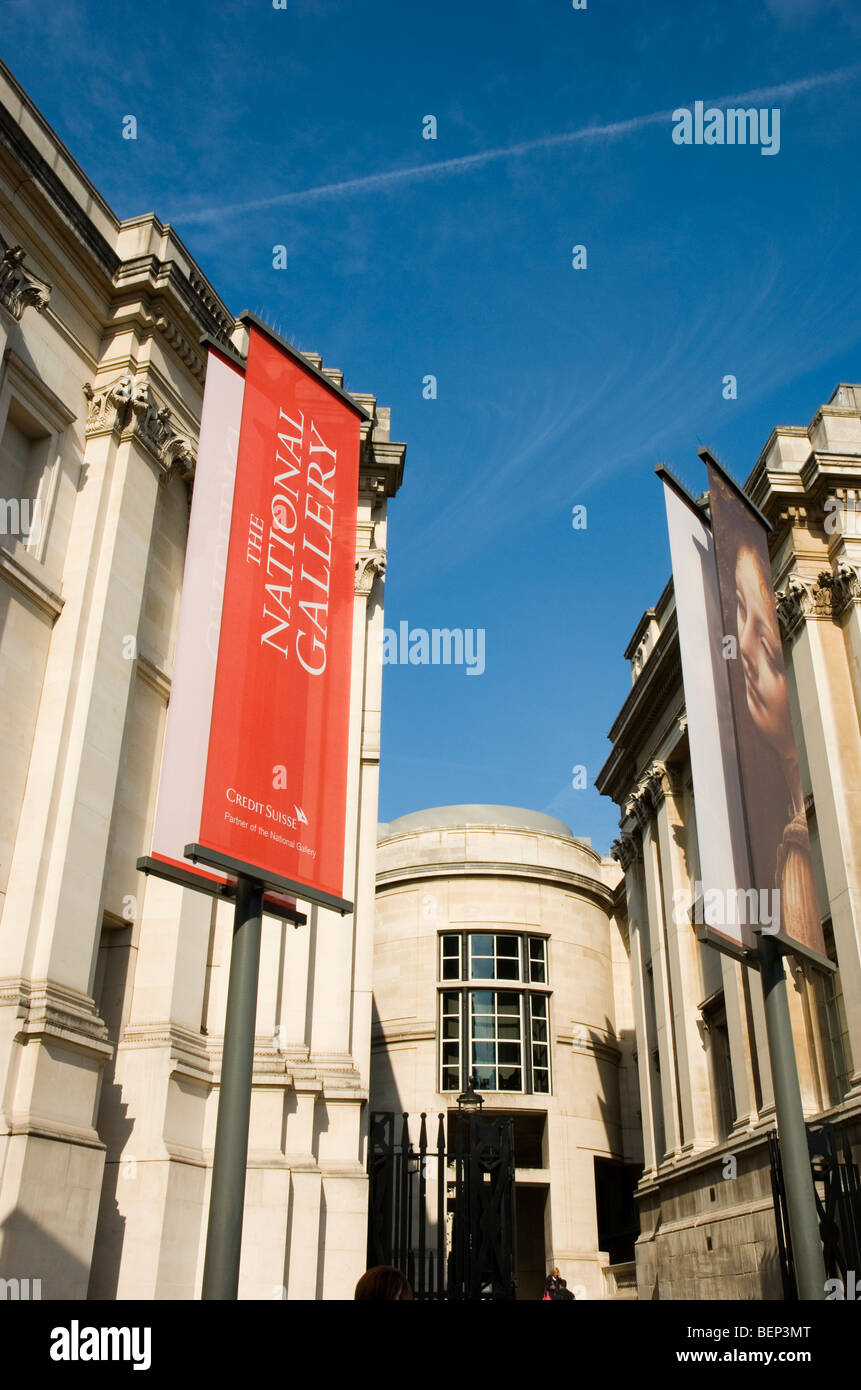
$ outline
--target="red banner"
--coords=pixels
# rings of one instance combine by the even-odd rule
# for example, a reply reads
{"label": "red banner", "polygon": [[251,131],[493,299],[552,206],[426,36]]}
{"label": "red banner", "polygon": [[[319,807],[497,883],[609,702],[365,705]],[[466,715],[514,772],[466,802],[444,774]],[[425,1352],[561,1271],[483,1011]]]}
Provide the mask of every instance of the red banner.
{"label": "red banner", "polygon": [[360,423],[362,411],[255,323],[251,323],[228,556],[198,843],[248,866],[341,898],[343,885]]}

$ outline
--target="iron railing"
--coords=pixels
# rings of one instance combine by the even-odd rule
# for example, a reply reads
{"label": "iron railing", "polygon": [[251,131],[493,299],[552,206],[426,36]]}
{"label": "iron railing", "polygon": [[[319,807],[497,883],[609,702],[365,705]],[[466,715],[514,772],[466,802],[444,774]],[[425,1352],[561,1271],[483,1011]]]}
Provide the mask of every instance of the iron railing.
{"label": "iron railing", "polygon": [[498,1300],[516,1297],[516,1262],[513,1125],[510,1117],[486,1117],[456,1113],[452,1117],[453,1145],[447,1133],[445,1115],[437,1115],[436,1148],[429,1147],[426,1113],[421,1113],[417,1149],[410,1138],[409,1115],[375,1111],[370,1118],[369,1151],[369,1219],[368,1266],[390,1265],[404,1272],[419,1300]]}

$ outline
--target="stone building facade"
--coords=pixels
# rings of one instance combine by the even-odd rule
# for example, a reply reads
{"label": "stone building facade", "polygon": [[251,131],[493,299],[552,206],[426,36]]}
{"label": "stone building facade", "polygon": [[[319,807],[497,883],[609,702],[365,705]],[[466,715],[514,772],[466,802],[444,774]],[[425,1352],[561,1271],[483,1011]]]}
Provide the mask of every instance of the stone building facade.
{"label": "stone building facade", "polygon": [[[243,352],[243,331],[173,230],[151,214],[119,221],[7,70],[0,66],[0,503],[0,690],[5,773],[0,825],[0,1275],[41,1280],[42,1298],[194,1298],[200,1290],[233,910],[227,905],[137,873],[136,857],[148,852],[171,675],[205,366],[201,335]],[[240,1297],[348,1298],[364,1266],[367,1210],[366,1148],[381,674],[377,653],[382,629],[387,506],[402,478],[404,446],[389,440],[389,412],[368,395],[354,396],[372,417],[362,433],[357,531],[346,888],[356,910],[348,919],[307,905],[307,927],[264,921]]]}
{"label": "stone building facade", "polygon": [[[693,901],[699,872],[694,802],[672,582],[655,605],[643,614],[626,652],[632,668],[632,688],[609,733],[614,747],[596,784],[620,806],[620,835],[613,852],[625,871],[645,1159],[638,1197],[642,1230],[636,1250],[640,1298],[774,1298],[782,1296],[766,1135],[776,1127],[759,975],[697,940],[693,924],[673,910],[678,901]],[[806,428],[775,428],[744,487],[772,525],[769,543],[822,921],[829,954],[839,971],[827,977],[806,964],[788,962],[789,997],[804,1110],[809,1123],[829,1120],[848,1133],[857,1158],[861,1141],[861,731],[861,526],[856,504],[861,488],[861,386],[840,385]]]}
{"label": "stone building facade", "polygon": [[[407,815],[380,828],[377,868],[371,1110],[409,1114],[414,1142],[423,1111],[435,1135],[439,1113],[447,1125],[472,1074],[484,1103],[483,1114],[513,1116],[519,1298],[540,1297],[545,1275],[555,1265],[582,1298],[630,1297],[633,1271],[633,1186],[642,1161],[633,1056],[634,1026],[624,912],[620,914],[619,869],[553,817],[507,806],[452,806]],[[436,1213],[436,1193],[429,1190],[429,1208]]]}

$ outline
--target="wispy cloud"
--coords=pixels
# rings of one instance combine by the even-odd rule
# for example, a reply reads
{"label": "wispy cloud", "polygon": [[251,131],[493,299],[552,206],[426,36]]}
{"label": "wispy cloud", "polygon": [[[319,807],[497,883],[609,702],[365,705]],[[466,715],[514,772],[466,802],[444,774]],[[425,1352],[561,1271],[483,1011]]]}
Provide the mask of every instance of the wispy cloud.
{"label": "wispy cloud", "polygon": [[[393,188],[401,184],[460,174],[499,161],[576,144],[618,139],[638,132],[650,126],[671,121],[672,108],[602,124],[590,124],[574,130],[545,136],[450,159],[382,171],[358,177],[231,204],[181,211],[175,216],[185,224],[207,223],[268,208],[312,204],[324,200]],[[829,72],[708,100],[709,104],[717,106],[757,104],[776,101],[786,102],[812,91],[850,80],[861,73],[861,62]]]}

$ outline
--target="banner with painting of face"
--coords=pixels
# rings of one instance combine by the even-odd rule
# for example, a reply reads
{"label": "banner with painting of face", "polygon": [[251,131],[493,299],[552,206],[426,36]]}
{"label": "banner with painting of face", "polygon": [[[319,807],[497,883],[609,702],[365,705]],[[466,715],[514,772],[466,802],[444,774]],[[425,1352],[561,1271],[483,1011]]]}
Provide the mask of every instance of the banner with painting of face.
{"label": "banner with painting of face", "polygon": [[744,818],[727,663],[722,656],[723,623],[712,532],[706,512],[665,469],[658,470],[663,482],[671,555],[691,766],[695,796],[693,809],[697,830],[699,872],[693,902],[686,892],[679,907],[691,908],[699,936],[735,956],[757,947],[751,919],[759,920],[759,901],[753,915],[743,886],[749,879],[744,831]]}
{"label": "banner with painting of face", "polygon": [[761,895],[771,893],[770,914],[788,942],[824,957],[825,947],[813,870],[797,747],[793,729],[786,672],[764,523],[755,508],[717,462],[706,456],[714,550],[723,621],[722,645],[735,724],[735,740],[749,858],[750,887]]}

